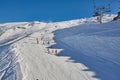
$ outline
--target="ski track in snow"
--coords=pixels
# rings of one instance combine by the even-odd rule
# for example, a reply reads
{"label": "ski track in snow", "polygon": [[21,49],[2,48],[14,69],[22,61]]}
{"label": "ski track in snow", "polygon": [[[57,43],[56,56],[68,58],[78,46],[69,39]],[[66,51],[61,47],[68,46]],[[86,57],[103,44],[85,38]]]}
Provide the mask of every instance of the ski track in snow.
{"label": "ski track in snow", "polygon": [[[42,23],[40,24],[36,22],[35,24],[33,23],[27,23],[5,24],[9,27],[2,29],[4,33],[0,33],[0,80],[54,80],[120,80],[120,68],[119,70],[120,65],[120,61],[119,57],[120,47],[119,45],[120,37],[119,33],[120,29],[119,25],[119,21],[101,24],[90,23],[86,23],[87,22],[83,20],[79,21],[79,20],[76,21],[56,23],[50,23],[46,24]],[[11,33],[9,36],[9,29],[19,30],[18,32],[16,31],[15,33],[11,31]],[[27,29],[20,30],[17,28],[19,24],[20,28],[22,26],[26,28]],[[52,51],[55,51],[56,49],[59,53],[56,57]],[[111,26],[115,24],[118,24],[115,26]],[[82,24],[81,22],[86,22]],[[40,26],[36,28],[35,26]]]}

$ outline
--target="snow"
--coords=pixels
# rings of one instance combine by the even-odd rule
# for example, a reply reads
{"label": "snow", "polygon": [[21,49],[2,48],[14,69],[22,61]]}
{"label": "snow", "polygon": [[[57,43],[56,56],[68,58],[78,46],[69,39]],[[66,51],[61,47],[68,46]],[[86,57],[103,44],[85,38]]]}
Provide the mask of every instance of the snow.
{"label": "snow", "polygon": [[120,72],[120,53],[120,21],[111,21],[115,15],[105,15],[103,19],[104,24],[99,24],[94,17],[75,20],[66,21],[60,22],[52,22],[48,23],[36,21],[32,22],[22,22],[10,23],[0,24],[0,80],[54,80],[120,80],[120,76],[119,78]]}

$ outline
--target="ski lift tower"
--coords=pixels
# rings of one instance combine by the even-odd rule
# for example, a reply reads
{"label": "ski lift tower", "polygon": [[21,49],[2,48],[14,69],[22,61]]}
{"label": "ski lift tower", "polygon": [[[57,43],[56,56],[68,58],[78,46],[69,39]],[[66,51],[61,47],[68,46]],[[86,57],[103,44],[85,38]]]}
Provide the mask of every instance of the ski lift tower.
{"label": "ski lift tower", "polygon": [[102,18],[104,13],[109,12],[111,12],[110,5],[109,3],[108,6],[109,7],[101,6],[97,7],[95,1],[96,0],[93,0],[94,9],[94,13],[93,17],[97,17],[97,21],[101,23],[102,23]]}

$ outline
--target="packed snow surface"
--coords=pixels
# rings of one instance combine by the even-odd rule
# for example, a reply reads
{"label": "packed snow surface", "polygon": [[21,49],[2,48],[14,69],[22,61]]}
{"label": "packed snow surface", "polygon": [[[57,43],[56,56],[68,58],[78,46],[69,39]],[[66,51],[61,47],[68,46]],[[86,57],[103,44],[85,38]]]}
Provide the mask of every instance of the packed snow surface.
{"label": "packed snow surface", "polygon": [[82,19],[68,21],[60,22],[48,23],[36,21],[34,22],[26,22],[10,23],[0,24],[0,80],[120,80],[120,25],[120,21],[111,21],[111,19],[115,16],[106,15],[103,19],[104,24],[103,22],[102,24],[97,23],[96,18]]}

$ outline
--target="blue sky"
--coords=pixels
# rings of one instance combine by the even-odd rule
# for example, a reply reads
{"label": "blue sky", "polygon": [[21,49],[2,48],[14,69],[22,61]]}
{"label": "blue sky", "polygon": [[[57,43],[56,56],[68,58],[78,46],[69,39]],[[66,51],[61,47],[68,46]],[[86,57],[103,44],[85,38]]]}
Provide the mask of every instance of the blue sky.
{"label": "blue sky", "polygon": [[[76,19],[87,17],[91,17],[93,14],[93,4],[92,0],[0,0],[0,23],[9,22],[13,22],[30,21],[37,21],[35,20],[44,21],[63,21],[67,20]],[[107,3],[103,1],[113,1],[111,0],[96,0],[97,5],[98,5],[97,1],[101,1],[98,3]],[[115,6],[113,3],[112,7],[114,5],[113,9],[114,7],[114,9],[112,13],[116,13],[117,12],[116,5]]]}

